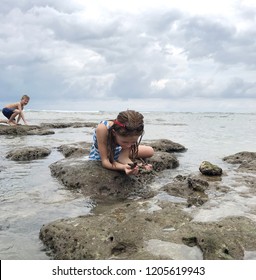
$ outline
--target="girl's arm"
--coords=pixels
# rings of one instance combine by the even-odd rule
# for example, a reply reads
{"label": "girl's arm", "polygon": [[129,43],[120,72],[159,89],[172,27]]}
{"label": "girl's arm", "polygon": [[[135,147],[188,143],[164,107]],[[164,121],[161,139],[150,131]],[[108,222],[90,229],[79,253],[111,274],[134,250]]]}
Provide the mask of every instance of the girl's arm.
{"label": "girl's arm", "polygon": [[137,170],[135,169],[130,169],[132,168],[128,165],[128,161],[127,163],[123,163],[117,162],[116,161],[112,164],[109,160],[107,150],[107,145],[108,131],[107,127],[103,124],[99,124],[97,128],[96,129],[96,134],[98,146],[98,149],[101,157],[102,165],[104,168],[112,170],[118,170],[123,171],[127,174],[129,175],[133,174],[137,174]]}
{"label": "girl's arm", "polygon": [[23,110],[23,106],[20,104],[22,103],[18,103],[18,109],[20,112],[19,117],[18,115],[17,123],[19,123],[21,117],[22,119],[24,123],[24,124],[28,124],[27,123],[24,116]]}

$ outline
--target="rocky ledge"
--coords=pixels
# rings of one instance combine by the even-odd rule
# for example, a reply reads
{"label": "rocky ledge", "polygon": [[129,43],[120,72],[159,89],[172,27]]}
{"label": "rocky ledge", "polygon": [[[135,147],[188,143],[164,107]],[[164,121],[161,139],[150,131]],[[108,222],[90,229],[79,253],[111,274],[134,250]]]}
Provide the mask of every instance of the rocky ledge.
{"label": "rocky ledge", "polygon": [[51,153],[51,149],[47,148],[48,147],[30,146],[26,146],[28,147],[17,148],[12,150],[7,153],[6,158],[17,161],[26,161],[43,158],[47,156]]}
{"label": "rocky ledge", "polygon": [[42,127],[33,125],[20,125],[14,126],[4,125],[0,125],[0,135],[15,135],[13,136],[20,135],[45,135],[54,134],[54,131],[48,130]]}
{"label": "rocky ledge", "polygon": [[[101,163],[97,161],[90,161],[84,156],[89,154],[86,145],[80,142],[81,143],[67,145],[59,147],[59,150],[64,153],[68,157],[50,165],[51,174],[59,180],[65,186],[70,189],[80,189],[85,196],[88,196],[105,201],[113,198],[118,199],[126,199],[129,197],[133,196],[145,197],[152,196],[152,191],[148,188],[148,184],[157,176],[160,171],[177,167],[179,163],[175,155],[164,151],[156,152],[154,156],[146,161],[147,163],[152,164],[154,171],[150,172],[141,172],[139,176],[126,176],[123,172],[112,171],[102,168]],[[179,144],[169,141],[169,146],[165,145],[169,150],[171,146]],[[160,146],[161,141],[159,143]]]}
{"label": "rocky ledge", "polygon": [[[149,161],[155,168],[155,172],[143,173],[135,177],[103,169],[99,163],[76,157],[71,157],[58,161],[50,166],[52,174],[65,186],[72,189],[79,189],[86,197],[90,196],[96,203],[91,215],[59,220],[43,226],[40,231],[40,238],[47,247],[52,258],[57,259],[244,259],[246,251],[256,251],[256,223],[248,218],[244,217],[229,217],[216,222],[195,222],[187,210],[191,207],[200,208],[208,199],[208,193],[227,193],[230,189],[221,183],[221,175],[205,175],[198,173],[190,175],[178,175],[169,183],[157,190],[150,188],[150,183],[157,182],[166,168],[175,168],[180,164],[174,154],[166,151],[172,150],[170,141],[168,147],[155,147],[156,155]],[[242,152],[234,156],[244,158],[239,164],[234,166],[236,170],[245,172],[245,165],[249,164],[249,172],[256,171],[255,153]],[[255,177],[246,174],[241,183],[251,189],[253,194],[256,189]],[[231,156],[224,159],[233,163]]]}
{"label": "rocky ledge", "polygon": [[43,123],[39,125],[21,125],[11,126],[4,124],[0,124],[0,135],[47,135],[56,133],[52,130],[48,130],[51,129],[55,129],[73,127],[73,128],[88,127],[94,127],[98,124],[91,122],[71,122],[69,123]]}
{"label": "rocky ledge", "polygon": [[67,128],[71,127],[75,128],[86,127],[94,127],[98,124],[94,122],[66,122],[60,123],[62,122],[58,122],[56,123],[41,123],[40,126],[44,128],[56,128],[54,129],[63,128]]}
{"label": "rocky ledge", "polygon": [[53,255],[55,259],[243,259],[244,255],[244,250],[256,249],[256,225],[250,219],[238,217],[227,218],[219,222],[211,223],[199,223],[193,222],[190,216],[174,203],[161,202],[153,207],[151,201],[133,201],[115,205],[99,206],[94,215],[79,217],[71,219],[60,220],[41,227],[40,238],[47,246]]}

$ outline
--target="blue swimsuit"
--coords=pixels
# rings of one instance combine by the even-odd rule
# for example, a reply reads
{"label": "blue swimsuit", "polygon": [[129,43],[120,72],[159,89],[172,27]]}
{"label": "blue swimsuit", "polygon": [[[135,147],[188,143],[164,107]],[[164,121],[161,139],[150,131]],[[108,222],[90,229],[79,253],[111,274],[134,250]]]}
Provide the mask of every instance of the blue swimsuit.
{"label": "blue swimsuit", "polygon": [[3,115],[7,118],[10,119],[12,115],[13,114],[15,109],[5,108],[3,108],[2,111]]}
{"label": "blue swimsuit", "polygon": [[[93,142],[89,156],[89,159],[92,160],[101,160],[100,154],[98,148],[97,138],[96,135],[96,130],[93,135]],[[120,145],[117,145],[115,149],[114,158],[115,162],[117,160],[119,156],[122,149]],[[110,127],[108,121],[107,122],[106,120],[99,123],[103,123],[107,128],[108,130]]]}

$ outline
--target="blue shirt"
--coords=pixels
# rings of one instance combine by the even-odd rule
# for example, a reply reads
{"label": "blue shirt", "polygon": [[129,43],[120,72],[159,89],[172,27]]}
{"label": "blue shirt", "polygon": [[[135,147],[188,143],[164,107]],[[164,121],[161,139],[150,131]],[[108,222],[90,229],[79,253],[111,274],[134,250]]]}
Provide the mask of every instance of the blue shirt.
{"label": "blue shirt", "polygon": [[[89,160],[101,160],[101,157],[98,149],[98,145],[96,133],[96,129],[93,135],[93,142],[89,156]],[[114,159],[116,162],[118,158],[122,149],[120,145],[117,145],[115,148]],[[108,130],[110,127],[109,123],[106,119],[105,121],[101,121],[100,123],[104,124],[107,128]]]}

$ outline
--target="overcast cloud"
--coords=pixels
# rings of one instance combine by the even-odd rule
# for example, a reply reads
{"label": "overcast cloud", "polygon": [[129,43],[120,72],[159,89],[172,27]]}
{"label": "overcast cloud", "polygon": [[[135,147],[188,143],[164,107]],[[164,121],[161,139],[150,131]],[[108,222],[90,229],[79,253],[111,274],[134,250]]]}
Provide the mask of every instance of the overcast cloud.
{"label": "overcast cloud", "polygon": [[17,101],[24,92],[31,96],[30,109],[83,110],[122,110],[128,108],[139,110],[208,111],[256,112],[256,1],[228,0],[217,1],[191,0],[114,1],[60,0],[1,0],[0,23],[0,107],[9,102]]}

